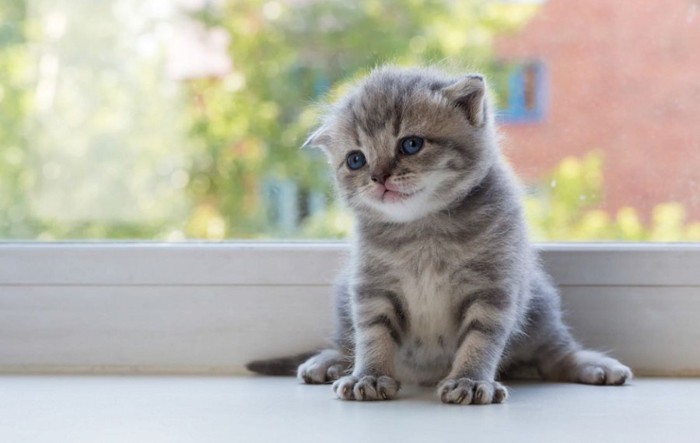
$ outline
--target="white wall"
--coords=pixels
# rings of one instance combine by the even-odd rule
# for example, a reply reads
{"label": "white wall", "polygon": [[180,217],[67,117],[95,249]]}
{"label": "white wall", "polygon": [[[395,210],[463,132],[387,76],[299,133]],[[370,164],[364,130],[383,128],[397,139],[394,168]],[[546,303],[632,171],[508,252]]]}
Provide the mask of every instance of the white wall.
{"label": "white wall", "polygon": [[[344,244],[56,244],[0,244],[0,372],[117,372],[240,373],[249,359],[287,354],[322,346],[331,328],[330,285],[348,250]],[[542,247],[545,263],[561,287],[566,316],[578,337],[589,346],[609,351],[641,375],[700,375],[700,246],[692,245],[551,245]]]}

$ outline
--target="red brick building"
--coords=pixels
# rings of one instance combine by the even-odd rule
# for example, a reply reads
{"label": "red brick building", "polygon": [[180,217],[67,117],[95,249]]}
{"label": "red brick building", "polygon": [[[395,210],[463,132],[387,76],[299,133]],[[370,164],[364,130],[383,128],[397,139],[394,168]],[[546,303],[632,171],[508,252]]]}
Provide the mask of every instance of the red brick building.
{"label": "red brick building", "polygon": [[547,0],[529,23],[517,33],[498,39],[496,46],[498,55],[505,60],[540,60],[545,73],[538,88],[544,102],[542,114],[531,122],[504,124],[508,155],[523,179],[536,179],[549,171],[567,155],[581,156],[593,150],[605,152],[606,209],[613,211],[624,205],[633,206],[646,216],[657,203],[672,201],[682,202],[693,219],[700,219],[700,0],[588,0],[581,2],[566,0]]}

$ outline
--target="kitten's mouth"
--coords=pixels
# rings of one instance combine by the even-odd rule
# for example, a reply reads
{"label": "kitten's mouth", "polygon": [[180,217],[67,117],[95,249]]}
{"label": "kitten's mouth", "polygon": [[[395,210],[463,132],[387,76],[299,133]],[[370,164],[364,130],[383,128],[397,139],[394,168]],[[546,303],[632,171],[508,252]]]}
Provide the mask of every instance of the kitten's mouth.
{"label": "kitten's mouth", "polygon": [[409,193],[407,192],[402,192],[393,190],[385,189],[383,193],[380,198],[382,202],[388,203],[392,203],[401,202],[406,200],[414,196],[423,190],[421,189]]}

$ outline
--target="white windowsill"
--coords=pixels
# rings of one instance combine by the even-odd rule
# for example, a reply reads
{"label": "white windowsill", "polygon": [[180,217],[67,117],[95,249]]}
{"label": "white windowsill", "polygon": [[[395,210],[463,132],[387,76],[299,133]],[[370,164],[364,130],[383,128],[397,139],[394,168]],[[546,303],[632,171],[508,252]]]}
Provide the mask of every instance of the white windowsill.
{"label": "white windowsill", "polygon": [[[194,243],[172,244],[144,243],[0,243],[0,373],[86,372],[95,373],[244,373],[243,365],[252,358],[283,355],[322,346],[332,328],[330,286],[349,249],[343,243]],[[589,346],[608,351],[632,367],[638,375],[700,375],[700,316],[700,244],[564,244],[541,246],[544,262],[561,288],[567,318],[579,338]]]}
{"label": "white windowsill", "polygon": [[226,377],[0,376],[0,440],[7,442],[59,443],[68,442],[256,442],[285,442],[290,443],[330,441],[339,443],[464,441],[475,442],[619,442],[640,443],[653,442],[694,443],[700,440],[697,424],[700,379],[638,379],[623,387],[602,387],[568,384],[510,383],[511,397],[504,405],[458,406],[440,404],[431,388],[405,387],[395,401],[366,403],[340,401],[332,398],[329,386],[302,386],[293,378]]}

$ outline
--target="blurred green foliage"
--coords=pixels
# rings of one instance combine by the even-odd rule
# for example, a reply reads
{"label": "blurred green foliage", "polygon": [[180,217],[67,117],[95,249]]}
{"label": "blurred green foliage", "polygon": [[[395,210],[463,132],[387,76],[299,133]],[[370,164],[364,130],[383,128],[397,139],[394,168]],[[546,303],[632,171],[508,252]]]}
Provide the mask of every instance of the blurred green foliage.
{"label": "blurred green foliage", "polygon": [[186,174],[188,150],[185,98],[174,82],[163,78],[163,61],[157,51],[147,51],[147,39],[162,22],[150,15],[145,3],[134,0],[123,0],[106,5],[92,0],[2,0],[0,38],[0,89],[1,93],[0,162],[0,238],[36,238],[44,240],[82,238],[158,238],[181,224],[187,215],[188,203],[183,195],[181,174]]}
{"label": "blurred green foliage", "polygon": [[26,217],[27,211],[26,191],[31,183],[32,177],[24,172],[28,167],[29,161],[26,146],[26,134],[25,117],[28,106],[28,90],[30,86],[27,69],[29,56],[26,50],[26,3],[22,0],[2,0],[0,11],[0,236],[7,238],[28,237],[34,235],[35,227]]}
{"label": "blurred green foliage", "polygon": [[[327,165],[319,152],[302,152],[298,148],[317,120],[317,102],[340,93],[347,84],[376,65],[388,62],[403,65],[436,63],[455,71],[479,70],[491,75],[497,92],[504,78],[491,49],[495,36],[520,28],[537,10],[536,4],[487,0],[443,1],[316,0],[207,2],[206,7],[185,13],[165,13],[159,0],[135,0],[0,0],[0,239],[154,239],[159,240],[245,238],[342,238],[352,230],[349,216],[333,200]],[[603,198],[602,155],[594,153],[583,159],[566,158],[547,180],[531,186],[526,205],[535,238],[542,240],[637,240],[668,241],[700,239],[700,225],[687,223],[682,206],[672,203],[657,206],[647,223],[633,208],[625,208],[612,215],[598,209]],[[227,52],[233,66],[227,74],[176,80],[167,76],[168,42],[183,21],[198,23],[204,30],[224,30],[231,37]],[[297,223],[291,230],[273,217],[288,194],[293,196]]]}
{"label": "blurred green foliage", "polygon": [[670,242],[681,241],[700,241],[700,223],[687,221],[684,206],[676,202],[667,202],[656,205],[651,214],[640,214],[636,209],[629,207],[620,208],[616,213],[609,213],[599,208],[604,198],[605,186],[603,174],[604,153],[594,151],[582,158],[568,157],[564,158],[551,174],[538,185],[530,187],[530,192],[526,199],[526,212],[534,240],[544,241],[604,241],[608,240]]}

